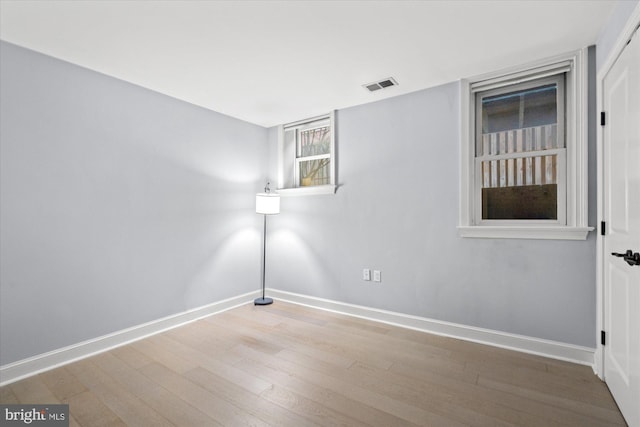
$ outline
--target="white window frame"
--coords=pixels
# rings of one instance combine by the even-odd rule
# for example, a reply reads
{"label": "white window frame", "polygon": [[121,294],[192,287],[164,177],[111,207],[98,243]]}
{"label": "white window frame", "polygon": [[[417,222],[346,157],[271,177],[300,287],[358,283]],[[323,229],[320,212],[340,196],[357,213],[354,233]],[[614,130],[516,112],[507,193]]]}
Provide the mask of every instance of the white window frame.
{"label": "white window frame", "polygon": [[[336,153],[335,150],[335,112],[333,111],[328,114],[279,126],[278,131],[278,193],[285,196],[296,195],[334,194],[336,189],[335,180]],[[285,156],[285,130],[295,129],[301,131],[312,129],[321,126],[326,126],[327,121],[330,127],[330,153],[326,155],[304,157],[290,156]],[[329,184],[304,187],[300,186],[286,187],[285,170],[285,165],[293,166],[294,176],[292,180],[295,186],[300,182],[299,175],[299,162],[312,160],[321,158],[329,158],[330,181]],[[299,143],[296,136],[296,150]]]}
{"label": "white window frame", "polygon": [[[467,79],[461,80],[460,195],[459,224],[458,232],[461,237],[584,240],[593,228],[588,226],[588,184],[587,95],[588,91],[587,70],[587,48],[522,66]],[[566,72],[565,87],[565,154],[566,190],[564,195],[558,194],[558,198],[566,198],[566,204],[559,213],[566,217],[562,220],[556,221],[515,220],[511,221],[482,221],[478,215],[481,211],[480,184],[480,173],[477,168],[476,149],[476,110],[475,93],[515,85],[549,76],[554,76]]]}

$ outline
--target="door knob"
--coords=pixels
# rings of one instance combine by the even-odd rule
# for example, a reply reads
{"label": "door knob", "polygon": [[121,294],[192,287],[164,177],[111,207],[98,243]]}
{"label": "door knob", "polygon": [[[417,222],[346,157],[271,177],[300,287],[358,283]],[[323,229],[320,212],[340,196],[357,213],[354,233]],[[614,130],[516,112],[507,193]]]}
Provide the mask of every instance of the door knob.
{"label": "door knob", "polygon": [[632,250],[627,250],[626,253],[622,253],[612,252],[611,255],[617,257],[621,257],[623,258],[628,256],[632,256]]}
{"label": "door knob", "polygon": [[640,267],[640,253],[637,252],[633,253],[633,251],[629,249],[624,253],[620,253],[612,252],[611,255],[617,257],[622,257],[630,266],[639,265]]}

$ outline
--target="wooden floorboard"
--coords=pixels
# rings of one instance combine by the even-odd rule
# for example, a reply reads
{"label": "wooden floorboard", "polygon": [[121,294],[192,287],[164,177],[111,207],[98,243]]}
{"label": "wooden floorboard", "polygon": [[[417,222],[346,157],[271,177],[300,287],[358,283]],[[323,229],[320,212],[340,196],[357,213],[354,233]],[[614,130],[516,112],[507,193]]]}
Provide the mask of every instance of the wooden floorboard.
{"label": "wooden floorboard", "polygon": [[429,334],[334,313],[277,301],[272,306],[245,305],[0,388],[0,403],[68,403],[70,407],[70,425],[75,426],[356,426],[626,426],[607,388],[588,367]]}

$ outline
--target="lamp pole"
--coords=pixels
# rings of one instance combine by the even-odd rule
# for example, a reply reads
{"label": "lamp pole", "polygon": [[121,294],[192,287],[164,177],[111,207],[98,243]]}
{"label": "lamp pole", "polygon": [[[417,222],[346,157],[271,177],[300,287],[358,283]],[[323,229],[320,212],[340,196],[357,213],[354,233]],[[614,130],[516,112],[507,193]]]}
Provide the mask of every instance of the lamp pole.
{"label": "lamp pole", "polygon": [[263,215],[263,246],[262,275],[262,300],[265,300],[265,288],[266,266],[266,230],[267,214]]}

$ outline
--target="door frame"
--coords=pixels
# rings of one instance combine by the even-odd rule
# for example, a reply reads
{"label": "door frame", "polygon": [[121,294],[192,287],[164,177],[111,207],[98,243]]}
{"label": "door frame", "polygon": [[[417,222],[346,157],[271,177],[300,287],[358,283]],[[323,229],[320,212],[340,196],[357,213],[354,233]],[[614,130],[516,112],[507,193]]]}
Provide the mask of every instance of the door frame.
{"label": "door frame", "polygon": [[[601,343],[600,331],[604,330],[605,309],[604,286],[605,281],[604,274],[605,257],[603,236],[598,228],[596,248],[596,320],[597,324],[596,333],[597,346],[594,356],[594,364],[593,369],[600,379],[604,381],[604,347]],[[596,78],[597,113],[603,111],[604,87],[604,79],[613,66],[629,40],[640,23],[640,1],[634,9],[599,71]],[[597,222],[598,226],[603,221],[604,205],[604,158],[603,154],[604,130],[598,123],[596,160],[597,166]]]}

